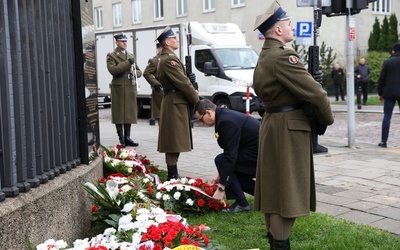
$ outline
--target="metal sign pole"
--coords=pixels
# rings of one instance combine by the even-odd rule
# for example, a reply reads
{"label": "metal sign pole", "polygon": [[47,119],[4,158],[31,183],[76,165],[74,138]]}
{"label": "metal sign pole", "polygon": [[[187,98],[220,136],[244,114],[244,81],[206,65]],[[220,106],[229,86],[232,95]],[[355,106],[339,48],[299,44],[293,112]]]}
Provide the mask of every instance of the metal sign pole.
{"label": "metal sign pole", "polygon": [[346,68],[347,74],[347,87],[346,85],[347,93],[347,100],[348,122],[348,148],[355,148],[355,116],[354,93],[354,54],[353,56],[354,50],[354,43],[353,38],[350,37],[350,28],[355,28],[355,22],[354,18],[351,14],[352,0],[346,0],[346,3],[348,14],[346,17],[346,28],[347,32],[346,37],[347,41],[347,70]]}

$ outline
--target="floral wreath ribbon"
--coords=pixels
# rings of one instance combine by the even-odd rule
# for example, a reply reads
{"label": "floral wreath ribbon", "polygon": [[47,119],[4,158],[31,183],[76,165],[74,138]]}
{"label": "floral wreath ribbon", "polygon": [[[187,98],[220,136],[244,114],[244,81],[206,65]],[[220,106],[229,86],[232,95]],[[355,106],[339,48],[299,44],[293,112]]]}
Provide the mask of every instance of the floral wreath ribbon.
{"label": "floral wreath ribbon", "polygon": [[[181,184],[177,183],[176,184],[172,184],[166,185],[169,187],[174,188],[172,187],[182,186],[186,187],[190,189],[198,192],[211,199],[213,199],[213,197],[209,195],[204,191],[198,187],[190,185],[185,184]],[[225,200],[220,201],[220,203],[224,206],[225,208],[227,204],[226,204]]]}

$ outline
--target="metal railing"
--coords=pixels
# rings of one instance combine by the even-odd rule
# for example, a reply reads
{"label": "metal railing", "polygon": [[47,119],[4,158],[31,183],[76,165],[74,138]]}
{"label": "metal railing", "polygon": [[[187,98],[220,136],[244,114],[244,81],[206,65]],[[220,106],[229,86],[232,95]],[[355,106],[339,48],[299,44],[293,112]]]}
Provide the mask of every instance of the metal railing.
{"label": "metal railing", "polygon": [[87,164],[87,143],[80,139],[86,137],[85,123],[83,61],[82,48],[82,33],[79,1],[51,0],[39,0],[35,1],[21,0],[9,0],[0,2],[0,156],[0,202],[7,197],[13,197],[45,183],[59,175],[65,173],[83,162]]}

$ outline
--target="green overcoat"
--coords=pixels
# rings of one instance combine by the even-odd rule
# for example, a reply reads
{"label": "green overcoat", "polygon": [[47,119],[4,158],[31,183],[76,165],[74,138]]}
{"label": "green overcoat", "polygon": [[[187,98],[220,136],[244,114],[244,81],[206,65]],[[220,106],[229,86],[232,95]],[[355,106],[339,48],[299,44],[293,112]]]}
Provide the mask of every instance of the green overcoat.
{"label": "green overcoat", "polygon": [[[126,54],[122,53],[120,49],[116,48],[113,52],[107,54],[107,68],[111,75],[113,75],[113,79],[111,85],[111,103],[112,123],[117,124],[137,124],[137,86],[132,77],[132,65],[128,59],[133,58],[133,54],[127,52]],[[135,69],[138,78],[142,76],[142,72],[135,62]],[[129,74],[131,79],[127,79]]]}
{"label": "green overcoat", "polygon": [[[264,114],[260,128],[259,147],[256,180],[254,209],[266,213],[278,214],[286,218],[293,218],[308,215],[310,211],[316,211],[316,195],[312,145],[310,123],[302,108],[292,111]],[[281,42],[273,39],[266,39],[263,46],[254,75],[253,84],[255,92],[263,100],[265,107],[271,107],[294,104],[310,103],[317,119],[322,125],[329,125],[333,123],[334,119],[329,100],[326,93],[307,71],[299,58],[298,54],[291,49],[285,48]]]}
{"label": "green overcoat", "polygon": [[152,90],[152,104],[151,108],[152,112],[152,117],[155,118],[159,118],[160,114],[161,104],[163,96],[163,91],[160,89],[155,89],[154,87],[159,81],[156,76],[157,71],[157,67],[160,59],[160,55],[156,55],[156,56],[150,59],[149,58],[148,64],[143,72],[143,76],[151,86]]}
{"label": "green overcoat", "polygon": [[192,150],[193,146],[191,126],[191,115],[189,111],[189,104],[194,105],[199,99],[198,95],[186,74],[184,66],[177,56],[170,50],[164,48],[161,53],[159,67],[157,73],[158,78],[164,89],[164,96],[161,107],[159,129],[158,151],[164,153],[168,153],[187,152]]}

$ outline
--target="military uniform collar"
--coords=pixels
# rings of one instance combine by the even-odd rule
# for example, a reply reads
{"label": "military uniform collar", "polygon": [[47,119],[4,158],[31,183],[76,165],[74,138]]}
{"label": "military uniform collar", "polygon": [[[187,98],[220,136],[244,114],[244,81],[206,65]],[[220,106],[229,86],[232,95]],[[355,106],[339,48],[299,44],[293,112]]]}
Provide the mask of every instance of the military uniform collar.
{"label": "military uniform collar", "polygon": [[169,49],[166,49],[164,48],[161,53],[162,54],[168,54],[170,56],[175,56],[175,53]]}
{"label": "military uniform collar", "polygon": [[129,54],[129,53],[126,49],[124,54],[117,46],[117,49],[116,47],[114,51],[118,56],[123,57],[124,57],[124,56]]}
{"label": "military uniform collar", "polygon": [[261,49],[275,48],[279,47],[284,48],[285,46],[281,41],[271,38],[266,38],[264,42],[263,48]]}

